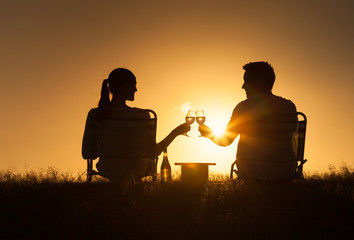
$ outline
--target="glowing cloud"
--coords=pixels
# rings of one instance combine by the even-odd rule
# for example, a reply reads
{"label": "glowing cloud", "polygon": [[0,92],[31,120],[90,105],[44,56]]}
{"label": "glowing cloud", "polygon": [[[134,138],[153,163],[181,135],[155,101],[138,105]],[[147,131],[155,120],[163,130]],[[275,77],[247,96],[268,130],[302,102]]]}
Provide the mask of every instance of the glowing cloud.
{"label": "glowing cloud", "polygon": [[188,111],[188,110],[192,109],[192,104],[191,106],[190,102],[186,102],[182,104],[179,108],[180,111],[186,114]]}

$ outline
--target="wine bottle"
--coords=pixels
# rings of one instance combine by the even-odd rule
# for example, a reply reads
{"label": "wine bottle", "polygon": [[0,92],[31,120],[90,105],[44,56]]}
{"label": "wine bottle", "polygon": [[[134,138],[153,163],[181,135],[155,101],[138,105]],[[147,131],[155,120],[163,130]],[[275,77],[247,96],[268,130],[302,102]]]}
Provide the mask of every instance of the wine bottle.
{"label": "wine bottle", "polygon": [[172,180],[171,171],[171,166],[168,159],[167,152],[167,148],[163,153],[163,160],[161,166],[160,172],[161,176],[161,181],[163,182],[167,182],[171,180]]}

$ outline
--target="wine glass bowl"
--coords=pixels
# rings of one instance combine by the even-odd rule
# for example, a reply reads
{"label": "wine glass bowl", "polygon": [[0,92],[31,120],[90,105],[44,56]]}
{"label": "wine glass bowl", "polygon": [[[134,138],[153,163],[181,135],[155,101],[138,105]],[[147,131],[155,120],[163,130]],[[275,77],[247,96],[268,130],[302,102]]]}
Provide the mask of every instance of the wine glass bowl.
{"label": "wine glass bowl", "polygon": [[[196,113],[196,120],[199,125],[205,124],[204,123],[206,119],[205,115],[203,110],[197,110]],[[203,135],[198,136],[200,137]]]}
{"label": "wine glass bowl", "polygon": [[[186,113],[185,122],[189,125],[190,125],[194,123],[196,117],[195,116],[195,111],[189,110],[187,114]],[[183,135],[188,136],[186,133]]]}
{"label": "wine glass bowl", "polygon": [[196,113],[196,120],[199,125],[204,124],[204,123],[206,119],[205,115],[203,110],[197,110]]}
{"label": "wine glass bowl", "polygon": [[195,120],[195,112],[191,110],[189,110],[186,116],[185,120],[188,125],[194,124],[193,123]]}

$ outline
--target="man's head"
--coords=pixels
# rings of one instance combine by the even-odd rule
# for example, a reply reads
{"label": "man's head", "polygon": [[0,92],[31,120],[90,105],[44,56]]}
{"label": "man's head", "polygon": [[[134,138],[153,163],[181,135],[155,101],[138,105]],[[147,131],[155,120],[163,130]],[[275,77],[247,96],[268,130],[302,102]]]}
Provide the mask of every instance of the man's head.
{"label": "man's head", "polygon": [[274,71],[272,67],[269,63],[265,62],[251,62],[243,66],[244,71],[245,69],[244,78],[244,83],[242,87],[246,91],[247,97],[249,97],[255,94],[270,94],[275,80],[275,75]]}

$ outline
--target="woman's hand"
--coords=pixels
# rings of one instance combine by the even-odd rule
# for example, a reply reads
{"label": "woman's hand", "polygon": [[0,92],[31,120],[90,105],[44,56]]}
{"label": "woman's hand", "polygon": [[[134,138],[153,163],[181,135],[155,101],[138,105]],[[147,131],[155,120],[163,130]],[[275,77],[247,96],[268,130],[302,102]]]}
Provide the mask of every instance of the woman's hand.
{"label": "woman's hand", "polygon": [[185,123],[184,123],[180,125],[173,130],[173,132],[177,135],[181,135],[186,133],[190,131],[191,128],[189,124]]}

